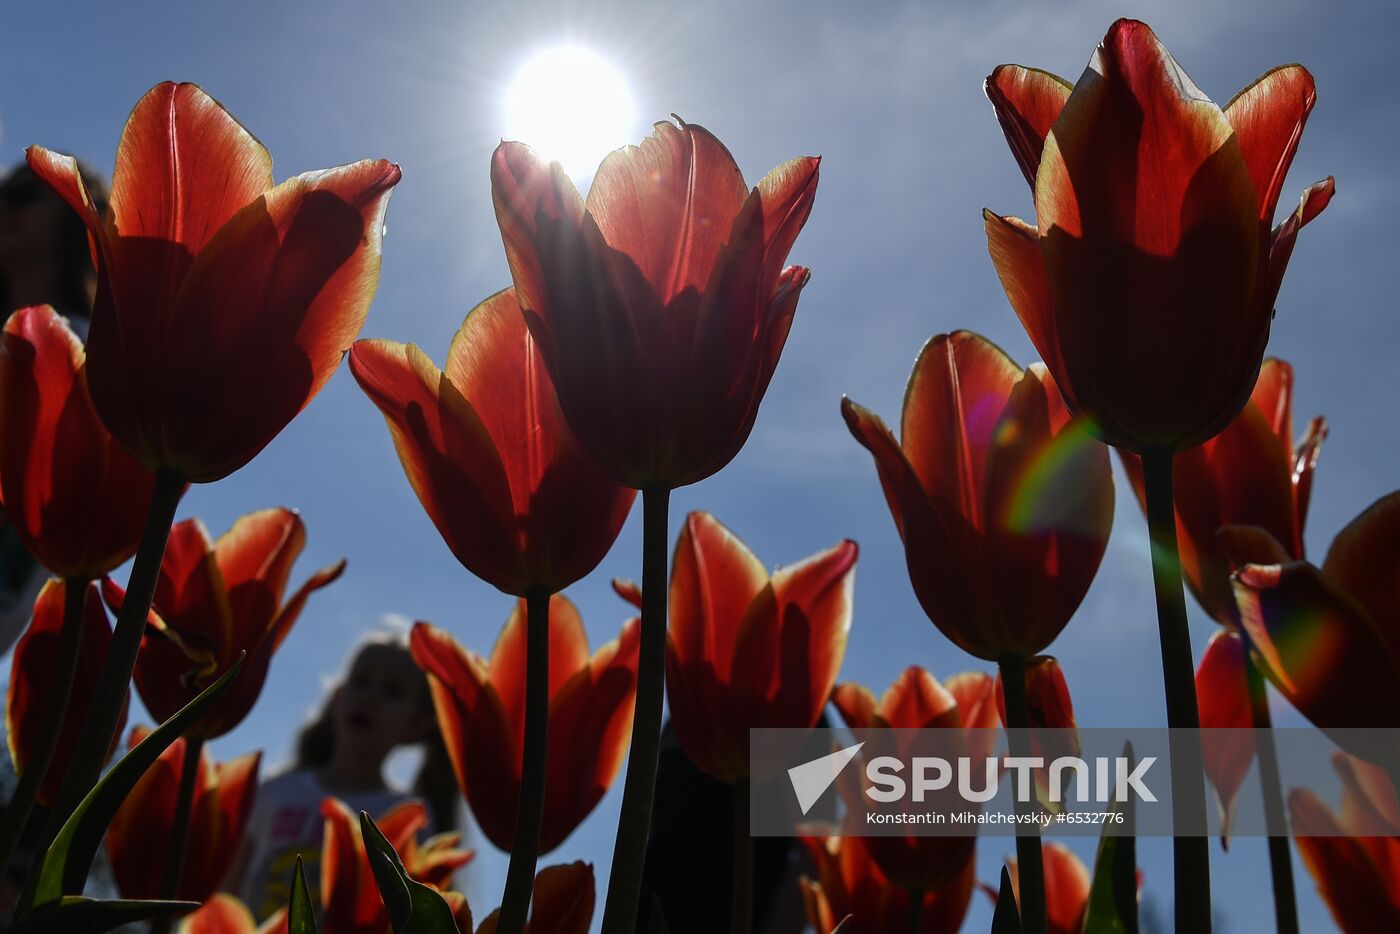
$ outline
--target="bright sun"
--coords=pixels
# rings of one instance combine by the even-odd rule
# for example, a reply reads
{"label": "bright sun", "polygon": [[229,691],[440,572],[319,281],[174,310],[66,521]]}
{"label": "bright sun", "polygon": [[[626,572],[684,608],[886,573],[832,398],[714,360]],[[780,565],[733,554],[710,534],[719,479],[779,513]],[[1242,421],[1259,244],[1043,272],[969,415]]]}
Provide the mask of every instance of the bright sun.
{"label": "bright sun", "polygon": [[632,140],[633,102],[626,82],[619,70],[596,52],[580,46],[568,45],[541,51],[530,58],[518,69],[505,96],[506,139],[518,140],[531,146],[546,158],[559,161],[575,181],[590,178],[605,154]]}

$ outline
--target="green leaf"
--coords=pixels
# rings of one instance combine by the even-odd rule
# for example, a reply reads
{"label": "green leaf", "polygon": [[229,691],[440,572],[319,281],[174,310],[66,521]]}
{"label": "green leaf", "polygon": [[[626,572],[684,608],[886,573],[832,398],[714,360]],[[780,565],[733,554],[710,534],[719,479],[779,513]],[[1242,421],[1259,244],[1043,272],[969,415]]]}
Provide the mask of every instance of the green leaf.
{"label": "green leaf", "polygon": [[395,934],[460,934],[451,907],[439,892],[410,878],[398,854],[367,813],[362,811],[360,815],[361,828],[370,864]]}
{"label": "green leaf", "polygon": [[243,665],[245,652],[222,676],[120,759],[97,783],[72,813],[45,854],[32,888],[32,896],[24,901],[32,912],[65,896],[81,893],[95,855],[110,822],[139,779],[159,757],[200,715],[223,695]]}
{"label": "green leaf", "polygon": [[1001,872],[1000,889],[992,923],[991,934],[1023,934],[1014,891],[1008,870],[1004,865]]}
{"label": "green leaf", "polygon": [[313,908],[304,872],[301,856],[298,854],[294,869],[287,915],[288,934],[317,934]]}
{"label": "green leaf", "polygon": [[147,900],[97,900],[80,896],[66,896],[48,902],[31,911],[6,930],[6,934],[50,934],[57,931],[98,933],[109,931],[131,922],[182,914],[196,910],[200,904],[196,902]]}
{"label": "green leaf", "polygon": [[[1128,801],[1113,803],[1110,812],[1124,814],[1124,822],[1120,826],[1106,821],[1096,856],[1092,883],[1085,916],[1083,934],[1138,934],[1137,875],[1135,838],[1132,833],[1135,826],[1135,807],[1130,795]],[[1125,745],[1124,754],[1130,771],[1134,761],[1133,749],[1130,743]],[[1116,826],[1120,833],[1109,833]]]}

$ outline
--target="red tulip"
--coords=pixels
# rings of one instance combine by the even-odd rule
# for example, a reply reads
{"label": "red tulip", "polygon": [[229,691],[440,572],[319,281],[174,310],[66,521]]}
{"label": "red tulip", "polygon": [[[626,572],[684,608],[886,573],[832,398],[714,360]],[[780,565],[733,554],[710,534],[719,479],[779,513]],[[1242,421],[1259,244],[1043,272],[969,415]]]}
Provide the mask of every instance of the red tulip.
{"label": "red tulip", "polygon": [[[1080,934],[1088,905],[1091,886],[1091,877],[1089,871],[1079,858],[1067,847],[1059,843],[1043,843],[1042,850],[1048,927],[1047,934]],[[1019,879],[1016,860],[1008,859],[1007,864],[1019,904]]]}
{"label": "red tulip", "polygon": [[732,459],[747,438],[785,342],[808,270],[783,264],[811,209],[818,178],[819,158],[796,159],[780,165],[749,191],[732,156],[719,140],[698,125],[661,123],[650,138],[607,156],[595,175],[585,203],[558,163],[547,165],[522,143],[502,142],[491,163],[493,200],[521,306],[558,391],[561,408],[581,442],[617,481],[636,488],[682,486],[712,475]]}
{"label": "red tulip", "polygon": [[1297,210],[1271,231],[1280,190],[1315,98],[1312,76],[1299,65],[1275,68],[1230,101],[1223,110],[1204,97],[1144,23],[1121,19],[1113,25],[1074,88],[1056,76],[1012,65],[1000,66],[987,80],[987,89],[1012,150],[1034,192],[1037,226],[985,211],[990,252],[1009,299],[1072,410],[1086,416],[1099,438],[1129,450],[1183,451],[1219,433],[1243,408],[1258,373],[1282,277],[1298,231],[1324,209],[1334,190],[1330,178],[1307,189]]}
{"label": "red tulip", "polygon": [[[1289,559],[1301,560],[1304,554],[1302,533],[1310,497],[1312,475],[1328,428],[1325,418],[1312,418],[1303,436],[1294,443],[1292,413],[1293,369],[1287,362],[1271,358],[1264,361],[1251,399],[1223,432],[1195,448],[1179,453],[1173,460],[1174,502],[1183,576],[1199,603],[1221,624],[1238,630],[1238,617],[1229,577],[1241,557],[1249,557],[1247,544],[1218,537],[1216,532],[1225,526],[1252,526],[1264,529],[1280,543]],[[1146,508],[1140,457],[1125,452],[1122,458],[1141,507]],[[1246,554],[1230,554],[1230,544]]]}
{"label": "red tulip", "polygon": [[699,769],[729,784],[749,775],[749,730],[759,728],[807,729],[815,725],[835,684],[845,650],[851,620],[857,545],[848,540],[771,574],[741,540],[707,512],[691,512],[678,541],[672,566],[666,678],[671,721],[683,750]]}
{"label": "red tulip", "polygon": [[[390,926],[389,916],[379,893],[361,831],[358,816],[336,798],[326,798],[321,806],[325,822],[320,879],[321,916],[323,928],[329,934],[388,934]],[[377,826],[400,857],[409,876],[416,881],[440,890],[448,888],[455,872],[473,858],[473,851],[459,849],[460,835],[455,833],[440,834],[419,845],[416,836],[428,823],[427,807],[419,802],[408,802],[395,807],[376,820]]]}
{"label": "red tulip", "polygon": [[[1320,569],[1303,561],[1247,565],[1235,575],[1235,593],[1245,633],[1263,672],[1298,710],[1320,728],[1395,728],[1400,707],[1400,591],[1394,586],[1400,571],[1400,491],[1379,499],[1337,535]],[[1267,533],[1255,529],[1254,535],[1267,539]],[[1279,554],[1284,548],[1275,542],[1271,547]]]}
{"label": "red tulip", "polygon": [[[852,729],[901,729],[962,728],[980,731],[968,751],[975,759],[994,754],[990,731],[998,726],[994,679],[984,673],[963,673],[950,679],[945,687],[920,666],[909,666],[879,700],[864,686],[849,682],[838,685],[830,698],[846,723]],[[904,836],[865,837],[864,844],[880,869],[895,885],[927,892],[942,888],[958,875],[971,857],[976,838]]]}
{"label": "red tulip", "polygon": [[[869,854],[866,837],[801,838],[817,872],[816,880],[803,876],[801,882],[808,921],[819,932],[831,931],[848,914],[853,918],[843,934],[879,934],[909,930],[911,892],[891,883]],[[920,934],[956,934],[966,914],[975,880],[975,862],[970,853],[963,869],[943,887],[920,895],[924,901]]]}
{"label": "red tulip", "polygon": [[[32,621],[14,648],[6,709],[6,729],[10,755],[17,773],[22,775],[31,750],[38,740],[48,702],[48,688],[60,664],[60,637],[64,614],[65,586],[60,580],[48,580],[35,602]],[[51,805],[63,780],[79,736],[91,710],[95,687],[112,639],[112,629],[95,584],[87,587],[76,672],[67,708],[54,753],[37,796],[38,803]],[[118,724],[118,734],[125,722],[129,691],[123,697]],[[115,738],[108,750],[108,756],[118,745]]]}
{"label": "red tulip", "polygon": [[0,495],[7,518],[31,553],[56,576],[78,580],[96,579],[120,565],[135,552],[154,485],[154,476],[114,441],[96,414],[87,387],[85,349],[63,319],[48,305],[16,310],[5,323],[0,340]]}
{"label": "red tulip", "polygon": [[[438,721],[457,779],[485,836],[503,852],[511,849],[519,794],[524,724],[526,665],[526,606],[519,600],[498,639],[489,661],[465,650],[445,631],[421,622],[412,629],[411,648],[415,661],[428,674]],[[638,659],[638,626],[632,622],[624,626],[619,638],[589,656],[587,638],[577,610],[569,599],[556,595],[550,600],[548,762],[539,853],[555,849],[591,811],[605,793],[625,758],[632,717]]]}
{"label": "red tulip", "polygon": [[[175,524],[161,566],[153,606],[134,673],[137,689],[149,713],[162,723],[226,671],[244,651],[248,658],[224,698],[203,715],[185,735],[209,740],[229,732],[246,716],[260,693],[272,657],[297,620],[310,594],[336,580],[344,569],[344,560],[316,571],[285,603],[283,599],[293,563],[304,547],[306,535],[302,521],[294,511],[277,508],[246,514],[214,543],[198,518]],[[118,585],[106,582],[108,602],[118,609],[125,597]]]}
{"label": "red tulip", "polygon": [[[109,827],[106,839],[107,852],[118,888],[125,899],[148,899],[166,897],[192,901],[206,901],[221,886],[231,867],[255,800],[261,752],[243,756],[225,763],[215,763],[207,751],[201,752],[189,819],[189,836],[177,891],[162,894],[164,860],[152,858],[151,841],[170,839],[174,834],[176,799],[184,767],[187,740],[178,738],[145,773],[122,804]],[[151,730],[136,726],[130,735],[129,748],[134,748]]]}
{"label": "red tulip", "polygon": [[1202,734],[1202,750],[1206,775],[1215,789],[1221,816],[1222,844],[1228,847],[1228,833],[1232,819],[1234,800],[1253,761],[1256,751],[1252,730],[1255,726],[1246,676],[1246,646],[1239,634],[1228,630],[1217,630],[1208,643],[1196,673],[1196,687],[1201,726],[1206,732]]}
{"label": "red tulip", "polygon": [[[1048,763],[1065,756],[1078,757],[1082,752],[1068,686],[1057,660],[1050,656],[1039,656],[1026,661],[1025,668],[1027,711],[1027,726],[1031,731],[1031,755],[1041,757]],[[1057,809],[1064,798],[1064,787],[1054,802],[1049,797],[1049,766],[1035,770],[1037,789],[1041,801],[1048,807]],[[995,698],[1000,722],[1007,723],[1003,675],[999,670],[996,680]]]}
{"label": "red tulip", "polygon": [[[524,929],[527,934],[587,934],[594,910],[596,895],[592,864],[575,862],[570,864],[546,867],[539,872],[534,881],[530,917]],[[477,930],[477,934],[496,934],[499,910],[488,916]]]}
{"label": "red tulip", "polygon": [[910,576],[925,613],[948,638],[976,657],[996,661],[1009,654],[1025,658],[1038,654],[1060,633],[1085,595],[1101,560],[1112,523],[1113,489],[1108,455],[1069,414],[1043,365],[1022,370],[996,346],[969,331],[933,337],[918,357],[905,398],[899,444],[880,418],[845,398],[841,409],[852,434],[873,454],[887,500],[904,543]]}
{"label": "red tulip", "polygon": [[286,931],[285,911],[277,912],[259,927],[249,909],[236,897],[220,891],[204,902],[203,906],[183,919],[178,929],[178,934],[275,934]]}
{"label": "red tulip", "polygon": [[553,386],[525,326],[513,288],[487,299],[469,314],[449,348],[446,372],[440,370],[415,346],[379,340],[357,342],[351,353],[351,369],[364,391],[384,413],[405,470],[422,505],[459,561],[472,572],[507,593],[524,596],[532,587],[557,592],[590,572],[608,551],[630,509],[635,493],[612,483],[574,438],[560,413]]}
{"label": "red tulip", "polygon": [[378,160],[301,175],[274,186],[267,149],[198,86],[165,82],[150,90],[135,107],[121,136],[107,217],[97,215],[73,159],[35,146],[28,150],[29,164],[87,223],[99,280],[89,339],[92,400],[111,433],[146,466],[201,483],[217,480],[247,463],[301,410],[328,380],[360,329],[378,280],[380,245],[389,193],[400,177],[398,166]]}
{"label": "red tulip", "polygon": [[1400,929],[1400,820],[1396,819],[1394,786],[1386,779],[1377,780],[1373,769],[1340,753],[1332,760],[1343,784],[1341,815],[1333,814],[1312,791],[1298,789],[1289,796],[1295,841],[1302,859],[1339,927],[1349,934]]}

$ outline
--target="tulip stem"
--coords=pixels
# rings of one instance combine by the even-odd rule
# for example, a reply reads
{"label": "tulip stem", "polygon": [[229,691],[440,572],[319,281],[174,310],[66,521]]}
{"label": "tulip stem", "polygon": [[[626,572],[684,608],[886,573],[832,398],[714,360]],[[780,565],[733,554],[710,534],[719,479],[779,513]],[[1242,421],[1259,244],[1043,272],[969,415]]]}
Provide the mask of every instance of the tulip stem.
{"label": "tulip stem", "polygon": [[169,534],[185,484],[184,478],[168,471],[159,471],[157,475],[140,542],[134,560],[125,598],[119,613],[106,659],[94,694],[89,716],[79,737],[71,763],[50,816],[48,838],[55,836],[73,810],[98,780],[117,734],[136,660]]}
{"label": "tulip stem", "polygon": [[[1047,915],[1042,846],[1038,830],[1034,825],[1024,824],[1018,827],[1016,837],[1017,867],[1021,929],[1026,934],[1044,934],[1047,929]],[[1018,655],[1008,654],[999,660],[1009,749],[1012,756],[1026,758],[1031,756],[1029,705],[1026,690],[1025,660]],[[1034,809],[1031,801],[1022,802],[1017,793],[1014,810],[1019,817],[1029,816]]]}
{"label": "tulip stem", "polygon": [[753,840],[750,830],[751,804],[750,796],[751,782],[749,777],[745,776],[738,779],[733,786],[734,802],[733,867],[732,934],[750,934],[753,928],[754,901],[753,854]]}
{"label": "tulip stem", "polygon": [[1289,840],[1286,830],[1279,764],[1273,736],[1265,682],[1251,655],[1246,651],[1245,670],[1256,741],[1268,841],[1277,934],[1298,934],[1299,926]]}
{"label": "tulip stem", "polygon": [[667,560],[669,487],[655,486],[642,489],[643,515],[642,604],[637,691],[629,757],[602,928],[603,934],[635,934],[636,924],[649,833],[658,756],[665,682],[665,652],[667,625]]}
{"label": "tulip stem", "polygon": [[[200,737],[186,737],[175,809],[160,891],[160,899],[175,899],[182,880],[185,858],[188,845],[193,803],[201,761],[204,739]],[[174,919],[166,917],[153,921],[151,926],[152,934],[166,934],[171,928]]]}
{"label": "tulip stem", "polygon": [[66,717],[81,652],[84,608],[88,585],[87,579],[65,579],[64,584],[64,611],[57,655],[58,661],[46,700],[42,722],[19,778],[18,784],[0,819],[0,871],[6,871],[22,836],[58,744],[60,733]]}
{"label": "tulip stem", "polygon": [[909,934],[923,934],[923,921],[925,902],[925,892],[919,889],[911,888],[906,890],[908,895],[910,904],[909,917]]}
{"label": "tulip stem", "polygon": [[551,595],[548,590],[535,588],[526,593],[527,623],[527,659],[525,727],[520,786],[514,838],[499,919],[499,931],[503,934],[521,934],[525,929],[535,875],[544,808],[547,765],[547,738],[549,707],[549,610]]}
{"label": "tulip stem", "polygon": [[1173,483],[1173,452],[1153,451],[1142,453],[1143,470],[1168,724],[1171,729],[1172,796],[1177,832],[1173,839],[1174,865],[1175,927],[1178,934],[1208,934],[1211,928],[1208,838],[1204,836],[1206,802],[1193,659],[1183,590],[1177,537]]}

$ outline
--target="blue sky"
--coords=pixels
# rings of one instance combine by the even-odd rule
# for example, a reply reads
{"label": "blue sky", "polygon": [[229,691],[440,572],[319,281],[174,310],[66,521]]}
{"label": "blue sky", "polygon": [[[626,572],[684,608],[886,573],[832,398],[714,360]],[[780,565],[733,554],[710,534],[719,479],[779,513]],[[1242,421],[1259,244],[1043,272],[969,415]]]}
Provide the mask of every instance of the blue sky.
{"label": "blue sky", "polygon": [[[590,45],[615,62],[631,82],[639,121],[622,145],[671,112],[708,127],[730,146],[750,183],[791,155],[824,156],[815,210],[791,257],[814,273],[749,445],[723,473],[673,496],[673,530],[686,509],[708,508],[771,564],[789,563],[847,536],[861,543],[853,633],[843,675],[880,691],[912,660],[943,676],[975,666],[925,620],[907,581],[901,550],[868,456],[849,436],[837,413],[842,393],[894,418],[917,349],[933,334],[964,327],[984,333],[1024,363],[1034,354],[1004,296],[986,254],[979,209],[1030,215],[1030,196],[980,88],[983,77],[1001,61],[1040,66],[1074,79],[1112,19],[1125,14],[1147,19],[1202,89],[1221,102],[1272,65],[1300,60],[1316,74],[1320,97],[1283,196],[1285,210],[1306,183],[1333,173],[1339,193],[1329,210],[1301,236],[1280,300],[1270,350],[1297,367],[1297,419],[1325,413],[1333,426],[1316,479],[1306,544],[1319,559],[1337,528],[1394,485],[1400,453],[1390,356],[1400,337],[1393,288],[1397,100],[1392,71],[1400,18],[1388,2],[1341,4],[1324,14],[1309,0],[1035,5],[992,0],[974,4],[712,3],[438,3],[8,4],[0,18],[0,164],[12,164],[31,142],[78,155],[109,172],[124,116],[146,88],[165,78],[200,82],[270,147],[279,177],[367,157],[393,158],[405,172],[390,206],[381,287],[363,334],[417,342],[438,361],[468,308],[510,282],[489,200],[488,157],[506,126],[501,100],[511,73],[532,51],[568,40]],[[243,512],[280,503],[302,510],[310,535],[300,573],[347,556],[346,577],[316,596],[277,659],[259,705],[240,728],[213,746],[222,758],[259,746],[274,764],[289,755],[291,736],[359,635],[387,613],[436,622],[478,651],[488,650],[511,602],[457,566],[410,493],[380,417],[343,369],[310,407],[250,465],[221,484],[191,490],[180,514],[201,516],[217,534]],[[1165,722],[1144,522],[1121,482],[1115,531],[1099,577],[1078,615],[1056,645],[1084,725],[1150,725]],[[1214,884],[1230,931],[1263,929],[1269,912],[1263,840],[1240,840],[1227,856],[1212,849]],[[639,575],[639,511],[597,573],[573,589],[595,644],[614,636],[626,613],[606,582]],[[619,795],[612,794],[551,860],[591,859],[604,886]],[[470,892],[482,915],[497,899],[505,862],[482,840]],[[1169,848],[1161,841],[1143,845],[1148,896],[1170,894]],[[1304,930],[1330,930],[1330,921],[1299,866]],[[981,847],[981,876],[992,880],[1009,840]],[[1212,628],[1193,605],[1193,643],[1198,655]],[[990,914],[978,898],[966,930],[984,929]]]}

